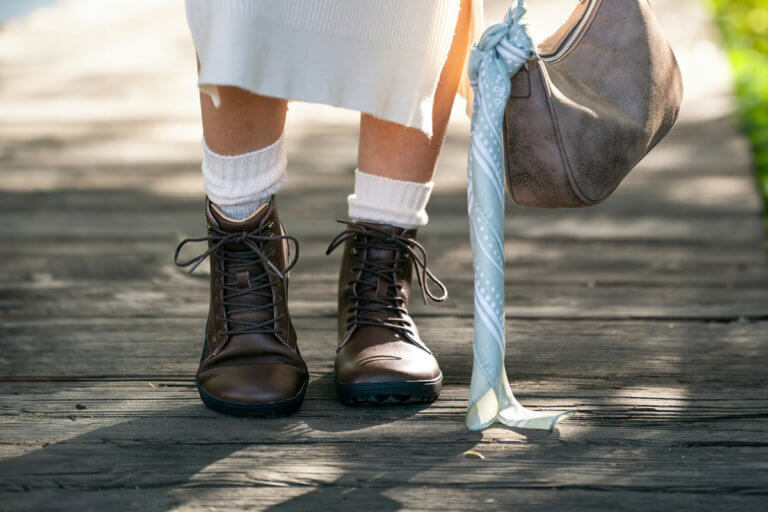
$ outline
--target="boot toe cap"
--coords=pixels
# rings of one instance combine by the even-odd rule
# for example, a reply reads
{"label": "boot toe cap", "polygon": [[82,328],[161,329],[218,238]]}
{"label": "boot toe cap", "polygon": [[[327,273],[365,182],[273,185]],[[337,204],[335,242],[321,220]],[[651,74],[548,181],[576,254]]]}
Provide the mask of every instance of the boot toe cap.
{"label": "boot toe cap", "polygon": [[335,365],[336,377],[337,382],[344,384],[359,384],[393,382],[408,382],[435,381],[441,377],[441,372],[437,361],[433,355],[425,350],[410,343],[401,341],[397,341],[362,348],[346,345],[338,352]]}
{"label": "boot toe cap", "polygon": [[199,386],[216,399],[233,404],[244,405],[268,405],[296,399],[303,391],[307,378],[306,372],[294,366],[283,364],[248,364],[250,365],[216,367],[198,374],[197,378]]}

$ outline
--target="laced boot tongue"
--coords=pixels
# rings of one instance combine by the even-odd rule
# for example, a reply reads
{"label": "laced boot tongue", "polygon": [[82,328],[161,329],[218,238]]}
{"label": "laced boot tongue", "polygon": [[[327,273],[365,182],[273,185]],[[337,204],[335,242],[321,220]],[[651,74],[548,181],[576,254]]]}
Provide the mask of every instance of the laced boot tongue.
{"label": "laced boot tongue", "polygon": [[[366,230],[358,235],[358,244],[361,251],[362,265],[360,281],[368,285],[357,285],[358,295],[361,299],[379,300],[389,303],[391,307],[397,308],[403,305],[402,301],[395,300],[396,297],[404,298],[403,291],[396,288],[400,268],[404,263],[400,248],[395,242],[387,242],[385,234],[380,232]],[[359,316],[372,320],[376,319],[387,323],[400,315],[396,311],[385,307],[379,303],[368,303],[364,300],[361,304],[371,306],[370,310],[363,313]],[[368,224],[378,230],[397,236],[402,235],[406,230],[386,225]]]}
{"label": "laced boot tongue", "polygon": [[[264,329],[268,330],[276,327],[268,322],[274,318],[274,308],[269,306],[274,300],[271,281],[260,255],[243,240],[226,243],[219,252],[219,259],[223,262],[224,277],[223,297],[229,323],[229,329],[236,332],[241,331],[249,325],[258,324],[266,324]],[[263,235],[269,235],[266,225],[270,222],[272,207],[269,203],[262,206],[248,218],[241,220],[235,220],[228,217],[212,204],[208,210],[212,221],[220,228],[231,233],[250,233],[261,230]],[[264,256],[269,257],[268,243],[263,242],[258,244]]]}
{"label": "laced boot tongue", "polygon": [[[428,268],[426,251],[415,239],[415,230],[377,224],[338,220],[349,227],[333,238],[325,252],[329,254],[344,243],[349,255],[353,277],[346,285],[351,286],[350,302],[347,318],[347,336],[351,335],[358,326],[386,327],[407,336],[411,326],[406,308],[408,300],[411,275],[414,267],[425,303],[429,299],[439,302],[447,298],[447,290]],[[430,281],[436,284],[440,291],[437,295],[427,286]]]}
{"label": "laced boot tongue", "polygon": [[362,271],[361,280],[371,285],[360,295],[384,299],[393,295],[393,291],[392,283],[396,281],[395,265],[391,263],[395,256],[395,251],[377,251],[381,253],[391,253],[387,256],[382,255],[370,255],[369,249],[369,255],[366,259],[368,269],[371,264],[380,263],[382,268],[391,266],[392,270],[384,271],[390,279],[383,278],[370,272]]}
{"label": "laced boot tongue", "polygon": [[[246,218],[241,220],[233,219],[227,216],[217,207],[208,200],[206,211],[207,211],[209,223],[217,226],[223,230],[230,233],[247,232],[253,232],[269,222],[273,208],[272,203],[266,203],[258,208],[253,214]],[[236,251],[247,250],[251,250],[248,246],[241,242],[233,242],[225,245],[226,249]]]}
{"label": "laced boot tongue", "polygon": [[[229,329],[235,330],[250,323],[262,324],[273,319],[274,315],[274,308],[269,306],[274,302],[271,281],[261,265],[256,264],[246,268],[236,265],[230,265],[227,269],[228,275],[224,278],[227,286],[224,292],[225,305],[230,323]],[[266,328],[272,328],[272,325],[267,325]]]}

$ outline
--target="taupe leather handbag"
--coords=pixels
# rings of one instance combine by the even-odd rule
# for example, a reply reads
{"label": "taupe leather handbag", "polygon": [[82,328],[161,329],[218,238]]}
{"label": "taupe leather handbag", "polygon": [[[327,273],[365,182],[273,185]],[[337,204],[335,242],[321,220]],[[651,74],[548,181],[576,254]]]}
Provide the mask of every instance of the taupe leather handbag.
{"label": "taupe leather handbag", "polygon": [[672,50],[663,35],[648,0],[581,0],[567,22],[539,46],[538,54],[512,78],[512,91],[506,107],[503,130],[507,185],[514,201],[522,205],[540,207],[578,207],[592,205],[607,198],[630,171],[669,131],[677,118],[683,94],[680,71]]}

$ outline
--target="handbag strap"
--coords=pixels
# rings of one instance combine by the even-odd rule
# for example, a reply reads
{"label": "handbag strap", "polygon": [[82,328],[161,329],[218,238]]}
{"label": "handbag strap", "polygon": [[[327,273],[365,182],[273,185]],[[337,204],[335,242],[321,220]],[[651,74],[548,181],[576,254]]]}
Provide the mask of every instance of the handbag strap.
{"label": "handbag strap", "polygon": [[468,69],[469,79],[474,93],[471,123],[471,138],[468,162],[468,204],[474,273],[474,314],[473,367],[466,423],[469,430],[479,430],[490,426],[497,421],[512,427],[551,430],[557,422],[570,416],[574,411],[558,412],[531,411],[522,406],[514,397],[504,367],[505,344],[504,325],[504,186],[502,124],[511,87],[510,80],[537,52],[522,19],[526,11],[523,0],[518,0],[516,7],[510,8],[503,22],[489,26],[472,48]]}

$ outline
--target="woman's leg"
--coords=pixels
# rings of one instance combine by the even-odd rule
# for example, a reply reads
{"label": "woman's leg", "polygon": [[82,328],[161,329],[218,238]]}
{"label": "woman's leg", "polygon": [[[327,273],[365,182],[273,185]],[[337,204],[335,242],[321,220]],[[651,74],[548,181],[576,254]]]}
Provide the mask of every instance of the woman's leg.
{"label": "woman's leg", "polygon": [[209,95],[201,93],[201,106],[205,144],[202,168],[206,192],[211,201],[232,219],[244,219],[252,214],[285,184],[287,160],[282,138],[288,103],[282,99],[257,95],[236,87],[220,86],[219,91],[219,105],[215,106]]}
{"label": "woman's leg", "polygon": [[470,0],[462,0],[453,42],[439,80],[435,95],[433,109],[433,137],[430,139],[420,130],[385,121],[366,114],[361,116],[361,123],[358,158],[358,167],[364,172],[393,179],[424,183],[431,180],[443,141],[464,63],[469,34]]}
{"label": "woman's leg", "polygon": [[203,130],[206,143],[209,149],[221,155],[238,155],[261,149],[275,142],[282,135],[286,118],[287,104],[286,100],[253,94],[237,87],[219,86],[220,105],[216,107],[208,94],[200,93]]}
{"label": "woman's leg", "polygon": [[[211,202],[206,202],[208,249],[196,258],[176,262],[181,266],[195,266],[206,257],[210,257],[211,299],[206,325],[205,346],[196,377],[197,386],[202,399],[209,407],[222,412],[239,415],[285,415],[297,410],[303,399],[308,380],[307,368],[297,348],[297,340],[286,301],[287,281],[285,274],[294,264],[299,251],[295,238],[285,236],[273,196],[285,183],[286,156],[281,141],[286,112],[286,101],[255,95],[234,87],[220,87],[218,107],[207,94],[201,95],[202,113],[205,142],[202,168],[206,193]],[[179,246],[177,255],[184,245],[198,239],[188,239]],[[289,243],[295,245],[288,251]]]}
{"label": "woman's leg", "polygon": [[471,0],[462,0],[454,37],[436,89],[433,107],[433,135],[431,139],[418,129],[406,127],[365,114],[361,116],[361,124],[358,157],[358,169],[355,174],[355,193],[348,198],[349,217],[358,220],[366,220],[412,228],[426,225],[428,218],[425,209],[433,188],[432,177],[444,138],[453,103],[460,80],[468,44]]}
{"label": "woman's leg", "polygon": [[430,402],[438,397],[442,381],[442,374],[436,358],[427,350],[407,309],[413,268],[422,275],[425,296],[439,301],[445,298],[445,288],[430,274],[426,277],[426,255],[416,240],[416,228],[427,223],[426,206],[433,185],[431,181],[444,136],[463,66],[468,35],[470,0],[463,1],[451,50],[440,77],[433,106],[433,136],[431,140],[420,131],[364,115],[361,119],[360,143],[354,193],[348,200],[351,226],[330,245],[331,250],[346,240],[341,266],[338,320],[340,342],[335,361],[335,378],[337,390],[342,400],[348,404]]}

